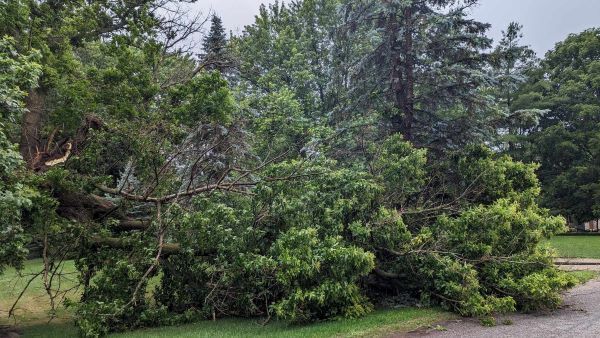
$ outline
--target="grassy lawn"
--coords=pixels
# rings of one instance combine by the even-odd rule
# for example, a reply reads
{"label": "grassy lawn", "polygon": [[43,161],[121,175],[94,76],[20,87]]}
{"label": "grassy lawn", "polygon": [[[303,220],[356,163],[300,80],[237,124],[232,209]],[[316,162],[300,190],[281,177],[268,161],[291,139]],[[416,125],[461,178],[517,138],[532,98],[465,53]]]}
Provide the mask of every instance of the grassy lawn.
{"label": "grassy lawn", "polygon": [[556,236],[549,240],[550,245],[556,249],[559,257],[570,258],[596,258],[600,259],[600,236]]}
{"label": "grassy lawn", "polygon": [[439,310],[431,309],[404,308],[393,310],[381,310],[358,320],[344,320],[301,326],[295,326],[282,322],[275,321],[263,327],[252,320],[233,319],[219,320],[215,322],[207,321],[191,325],[137,331],[129,333],[112,335],[111,337],[127,338],[166,337],[279,337],[291,338],[318,337],[367,337],[380,336],[394,332],[404,332],[431,325],[436,322],[454,317],[454,315]]}
{"label": "grassy lawn", "polygon": [[566,272],[576,278],[578,284],[584,284],[589,281],[593,279],[598,277],[600,274],[598,271],[569,271],[571,272]]}
{"label": "grassy lawn", "polygon": [[[8,269],[4,274],[0,275],[0,326],[14,324],[14,320],[7,319],[9,310],[20,293],[35,274],[39,273],[42,269],[43,264],[41,259],[37,259],[26,262],[24,269],[18,275],[14,269]],[[14,311],[17,323],[34,324],[44,323],[48,321],[50,307],[49,300],[43,285],[43,277],[40,275],[32,280]],[[65,263],[63,271],[63,277],[60,279],[61,289],[66,290],[71,288],[76,285],[77,279],[73,262],[70,261]],[[68,311],[62,307],[58,307],[55,320],[58,323],[67,322],[71,317]],[[67,293],[67,297],[75,299],[78,293],[77,289]],[[58,280],[54,280],[53,285],[56,287]]]}
{"label": "grassy lawn", "polygon": [[[273,321],[264,327],[254,320],[242,319],[224,319],[216,321],[206,321],[188,325],[150,329],[110,335],[115,338],[192,337],[282,337],[286,338],[303,337],[363,337],[382,336],[395,332],[404,332],[431,325],[437,322],[453,318],[457,315],[435,309],[425,308],[403,308],[391,310],[379,310],[361,319],[326,322],[303,326],[294,326],[282,321]],[[71,314],[65,309],[60,310],[56,319],[48,323],[49,304],[43,287],[42,278],[38,276],[31,284],[29,290],[25,293],[17,311],[17,322],[24,337],[77,337],[78,333],[71,321]],[[6,318],[7,312],[15,298],[32,274],[40,271],[42,262],[39,260],[28,261],[21,276],[10,270],[0,277],[0,326],[15,324]],[[589,271],[574,271],[569,273],[576,277],[580,284],[599,276],[597,272]],[[66,263],[65,272],[74,272],[73,263]],[[74,285],[74,280],[63,280],[63,286],[68,287]],[[590,238],[574,237],[560,237],[570,239],[575,239],[577,243]],[[78,292],[73,292],[70,296],[75,299]]]}
{"label": "grassy lawn", "polygon": [[[163,327],[109,335],[113,338],[144,338],[173,337],[177,338],[192,337],[228,338],[241,337],[280,337],[284,338],[327,337],[375,337],[397,332],[405,332],[432,325],[437,322],[455,318],[454,314],[434,309],[403,308],[401,309],[377,311],[361,319],[333,321],[303,326],[295,326],[279,321],[274,321],[264,326],[260,325],[255,320],[241,319],[225,319],[214,321],[205,321],[194,324],[171,327]],[[26,326],[22,329],[23,337],[77,337],[77,331],[71,323],[52,323]]]}
{"label": "grassy lawn", "polygon": [[[111,337],[129,338],[148,337],[281,337],[289,338],[298,337],[351,337],[380,336],[395,332],[405,332],[456,317],[454,314],[435,309],[425,308],[402,308],[391,310],[379,310],[361,319],[332,321],[303,326],[294,326],[282,321],[273,321],[265,326],[259,325],[256,320],[240,319],[224,319],[216,321],[206,321],[188,325],[150,329],[111,335]],[[64,309],[59,310],[55,319],[48,324],[48,312],[50,308],[41,275],[39,276],[32,281],[28,290],[24,295],[16,311],[16,322],[25,337],[77,337],[78,333],[71,321],[71,313]],[[16,323],[7,319],[8,310],[31,276],[41,270],[42,260],[27,261],[21,277],[13,269],[0,276],[0,325],[12,325]],[[62,287],[69,287],[75,285],[75,275],[69,275],[71,278],[62,280]],[[72,262],[67,262],[64,271],[68,273],[76,271]],[[74,290],[68,297],[76,299],[79,294]]]}

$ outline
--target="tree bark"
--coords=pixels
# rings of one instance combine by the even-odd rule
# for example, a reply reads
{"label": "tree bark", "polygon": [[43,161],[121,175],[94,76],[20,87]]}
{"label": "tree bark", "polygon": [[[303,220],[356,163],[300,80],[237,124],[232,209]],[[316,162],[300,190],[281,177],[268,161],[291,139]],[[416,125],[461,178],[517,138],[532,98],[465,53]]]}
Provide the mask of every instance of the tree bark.
{"label": "tree bark", "polygon": [[[120,238],[95,236],[91,238],[91,242],[93,246],[104,246],[112,248],[121,249],[131,249],[133,246],[126,241]],[[162,246],[162,254],[167,255],[177,254],[181,252],[181,247],[179,243],[164,243]]]}
{"label": "tree bark", "polygon": [[413,9],[407,6],[402,12],[404,31],[401,37],[399,33],[401,30],[398,14],[394,11],[389,15],[388,22],[388,32],[391,56],[392,56],[392,67],[390,83],[395,107],[398,111],[391,117],[392,133],[402,133],[405,139],[409,141],[413,141],[414,107],[414,57],[413,38],[412,34],[413,28]]}
{"label": "tree bark", "polygon": [[45,96],[40,89],[35,89],[30,91],[25,101],[27,110],[23,116],[20,143],[20,152],[26,162],[31,163],[38,155],[40,150],[41,142],[40,132],[42,128],[42,123],[45,116]]}
{"label": "tree bark", "polygon": [[404,99],[403,90],[404,75],[401,54],[401,47],[399,43],[398,34],[400,27],[396,13],[392,11],[389,16],[388,21],[388,32],[391,56],[392,56],[392,65],[390,81],[391,88],[391,94],[393,98],[395,107],[400,111],[394,112],[391,118],[392,129],[392,133],[402,133],[402,120],[401,111]]}
{"label": "tree bark", "polygon": [[406,80],[404,86],[404,95],[401,108],[404,115],[402,123],[402,131],[406,140],[412,141],[414,136],[413,133],[414,111],[414,65],[413,30],[413,10],[411,7],[407,7],[403,13],[405,24],[403,37],[404,61],[404,74]]}

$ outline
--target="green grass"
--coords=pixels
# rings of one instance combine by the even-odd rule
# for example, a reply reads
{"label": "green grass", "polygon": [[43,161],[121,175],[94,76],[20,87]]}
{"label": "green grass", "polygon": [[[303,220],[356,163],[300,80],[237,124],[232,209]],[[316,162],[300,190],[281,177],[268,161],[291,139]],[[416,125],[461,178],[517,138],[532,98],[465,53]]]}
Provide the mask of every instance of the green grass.
{"label": "green grass", "polygon": [[583,284],[593,279],[597,278],[600,274],[598,271],[571,271],[566,273],[576,278],[577,282],[577,284]]}
{"label": "green grass", "polygon": [[[214,321],[205,321],[194,324],[141,330],[110,335],[111,338],[165,338],[169,337],[180,338],[192,337],[197,338],[205,337],[210,338],[263,337],[301,338],[310,337],[371,337],[384,336],[394,333],[406,332],[423,327],[428,327],[438,322],[454,318],[456,315],[436,309],[424,308],[404,308],[391,310],[380,310],[357,320],[344,320],[325,322],[310,325],[300,326],[291,325],[285,322],[275,321],[263,326],[259,324],[255,320],[243,319],[225,319]],[[71,323],[52,323],[31,325],[23,328],[23,337],[37,337],[41,338],[52,337],[77,337],[77,331]]]}
{"label": "green grass", "polygon": [[[438,322],[454,318],[456,315],[436,309],[424,308],[404,308],[391,310],[380,310],[357,320],[341,320],[302,326],[296,326],[280,321],[274,321],[264,326],[259,324],[255,320],[243,319],[225,319],[214,321],[205,321],[194,324],[171,327],[165,327],[115,334],[108,336],[114,338],[163,338],[172,337],[176,338],[195,337],[225,338],[248,337],[280,337],[284,338],[325,337],[368,337],[383,336],[393,333],[406,332],[423,327],[428,327]],[[48,324],[44,323],[29,325],[22,328],[23,337],[36,337],[40,338],[61,337],[78,337],[76,328],[70,322],[53,322]]]}
{"label": "green grass", "polygon": [[[110,335],[114,338],[195,337],[282,337],[286,338],[303,337],[361,337],[384,336],[392,333],[409,331],[455,317],[454,314],[435,309],[425,308],[403,308],[391,310],[380,310],[358,320],[342,320],[302,326],[296,326],[280,321],[273,321],[264,327],[254,320],[242,319],[225,319],[214,321],[206,321],[188,325],[141,330]],[[34,279],[21,301],[17,311],[17,323],[24,337],[77,337],[78,333],[71,321],[71,313],[63,309],[58,312],[58,317],[51,322],[47,323],[49,306],[43,286],[42,277]],[[0,276],[0,325],[15,324],[5,318],[12,303],[31,275],[41,269],[41,260],[27,261],[21,277],[13,269]],[[563,257],[579,257],[600,258],[600,237],[586,236],[567,236],[551,238],[550,244],[558,250]],[[599,276],[599,272],[589,271],[574,271],[569,273],[581,284]],[[71,261],[65,264],[65,272],[71,272],[75,270]],[[63,280],[63,287],[69,287],[75,284],[73,279]],[[71,297],[76,298],[77,292],[72,292]]]}
{"label": "green grass", "polygon": [[[240,319],[225,319],[214,321],[206,321],[188,325],[150,329],[110,335],[115,338],[190,337],[282,337],[286,338],[303,337],[363,337],[382,336],[392,333],[409,331],[455,317],[455,315],[441,310],[428,308],[401,308],[390,310],[379,310],[361,319],[332,321],[303,326],[291,325],[285,322],[274,320],[265,326],[258,324],[256,320]],[[48,312],[50,308],[41,277],[37,277],[33,281],[21,301],[16,312],[16,323],[24,337],[78,337],[78,333],[71,320],[71,313],[64,309],[59,310],[57,318],[48,324]],[[13,270],[7,270],[0,278],[0,325],[14,325],[15,321],[6,319],[8,310],[31,276],[41,270],[42,260],[27,261],[21,277]],[[71,280],[63,280],[63,287],[75,286],[74,275],[70,275]],[[64,272],[75,272],[73,262],[67,262]],[[77,299],[77,291],[70,293],[70,298]]]}
{"label": "green grass", "polygon": [[549,244],[557,250],[559,257],[570,258],[596,258],[600,259],[600,236],[556,236],[549,240]]}
{"label": "green grass", "polygon": [[[7,269],[0,277],[0,326],[14,324],[15,322],[27,325],[35,325],[47,322],[49,317],[50,304],[45,290],[43,284],[43,277],[40,275],[33,279],[14,310],[15,318],[10,320],[7,318],[9,310],[20,293],[25,287],[33,275],[41,271],[43,263],[41,259],[31,260],[26,262],[24,268],[19,274],[13,269]],[[60,281],[62,290],[66,290],[76,285],[77,278],[75,272],[73,261],[69,261],[64,264],[63,275]],[[61,306],[57,310],[55,321],[59,323],[67,321],[71,318],[70,313]],[[77,290],[72,290],[67,296],[74,299],[77,295]],[[56,288],[56,279],[53,284]]]}
{"label": "green grass", "polygon": [[22,335],[23,338],[49,338],[53,337],[70,338],[80,338],[79,333],[77,329],[74,324],[69,321],[54,321],[50,323],[43,322],[45,323],[30,324],[19,327],[19,331]]}
{"label": "green grass", "polygon": [[206,321],[191,325],[144,330],[112,335],[115,338],[142,338],[174,337],[179,338],[190,337],[280,337],[285,338],[326,337],[367,337],[382,336],[396,332],[407,332],[421,327],[428,326],[440,321],[455,317],[452,314],[434,309],[403,308],[403,309],[377,311],[363,318],[352,320],[343,320],[319,323],[310,325],[300,326],[289,325],[285,322],[275,321],[263,326],[252,320],[234,319],[227,319],[215,321]]}

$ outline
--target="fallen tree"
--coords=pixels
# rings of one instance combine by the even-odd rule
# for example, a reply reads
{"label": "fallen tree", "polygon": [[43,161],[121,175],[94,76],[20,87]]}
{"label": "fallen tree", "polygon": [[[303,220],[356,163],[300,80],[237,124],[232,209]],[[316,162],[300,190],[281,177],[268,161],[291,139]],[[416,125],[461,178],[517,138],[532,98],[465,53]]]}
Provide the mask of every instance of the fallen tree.
{"label": "fallen tree", "polygon": [[[83,296],[75,305],[75,322],[85,337],[134,328],[229,316],[276,317],[298,323],[363,316],[377,305],[437,304],[466,316],[488,317],[506,311],[556,308],[561,291],[573,282],[553,267],[550,252],[539,245],[543,239],[564,229],[564,220],[537,206],[539,187],[534,166],[516,162],[479,144],[469,130],[446,136],[397,124],[401,105],[420,116],[409,89],[393,105],[371,105],[352,93],[368,94],[376,102],[388,95],[339,87],[331,94],[310,65],[324,65],[330,56],[301,53],[315,62],[300,58],[261,70],[263,59],[239,77],[235,96],[226,78],[239,75],[204,71],[208,63],[180,51],[181,43],[198,29],[197,22],[183,23],[181,10],[163,11],[170,1],[99,4],[24,2],[20,26],[2,30],[11,33],[36,21],[31,41],[19,34],[19,45],[41,49],[44,73],[42,87],[26,81],[0,89],[23,88],[12,100],[29,106],[20,119],[20,156],[1,129],[0,169],[2,189],[11,193],[0,197],[7,246],[1,247],[0,266],[20,266],[29,237],[41,244],[43,267],[39,274],[54,308],[64,294],[56,283],[65,259],[75,259]],[[262,50],[262,31],[285,61],[289,55],[279,49],[315,35],[311,32],[292,40],[286,27],[258,27],[249,31],[247,40],[239,41],[242,52]],[[14,49],[0,55],[9,69],[37,69]],[[469,103],[468,107],[455,107],[437,96],[429,103],[468,115],[477,111],[463,91],[455,104]],[[338,82],[355,83],[352,74],[338,74],[353,58],[327,69]],[[434,142],[430,149],[416,147],[395,131],[406,129],[411,139]],[[392,16],[379,22],[391,22],[385,37],[394,37],[401,22]],[[292,24],[298,17],[278,8],[261,16],[285,14]],[[299,3],[300,17],[316,10]],[[385,74],[356,83],[378,82]],[[86,15],[107,19],[88,23]],[[331,46],[329,40],[306,45]],[[400,81],[386,87],[401,91]],[[264,20],[267,24],[279,25],[281,20]],[[156,17],[165,11],[176,17]],[[416,70],[409,66],[401,71],[408,74]],[[355,109],[366,116],[350,116]],[[412,17],[409,10],[397,14]],[[451,146],[453,137],[462,141]]]}

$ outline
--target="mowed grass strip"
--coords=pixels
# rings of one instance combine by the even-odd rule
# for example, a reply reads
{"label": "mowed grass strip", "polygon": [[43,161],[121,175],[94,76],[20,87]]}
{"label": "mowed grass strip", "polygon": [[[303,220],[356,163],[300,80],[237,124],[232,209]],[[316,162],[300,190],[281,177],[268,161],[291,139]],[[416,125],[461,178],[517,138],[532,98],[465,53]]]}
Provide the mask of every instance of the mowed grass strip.
{"label": "mowed grass strip", "polygon": [[[13,269],[7,269],[0,277],[0,326],[5,325],[13,325],[14,323],[26,325],[34,325],[48,322],[51,308],[47,293],[44,287],[43,277],[40,273],[43,268],[43,263],[41,259],[34,259],[26,262],[22,271],[18,273]],[[60,281],[60,290],[67,290],[72,288],[78,284],[76,271],[72,261],[66,261],[62,269],[61,277],[54,277],[52,289],[56,289]],[[69,312],[62,306],[58,306],[56,310],[55,317],[55,322],[65,322],[70,320],[71,316]],[[30,283],[14,310],[15,319],[8,319],[8,312],[21,292]],[[73,289],[65,295],[71,299],[77,299],[79,294],[79,290]],[[37,275],[34,279],[31,278]]]}
{"label": "mowed grass strip", "polygon": [[[432,325],[437,322],[457,317],[454,314],[437,309],[427,308],[400,308],[398,309],[379,310],[362,318],[351,320],[341,320],[324,322],[308,325],[291,325],[287,322],[274,320],[266,325],[260,325],[256,319],[222,319],[215,321],[204,321],[193,324],[140,330],[110,335],[115,338],[190,337],[278,337],[286,338],[303,337],[365,337],[382,336],[392,333],[405,332]],[[78,332],[72,322],[72,314],[63,308],[59,309],[57,318],[48,324],[50,306],[43,285],[43,277],[39,276],[32,281],[28,290],[23,296],[17,308],[16,324],[24,337],[78,337]],[[0,278],[0,325],[13,325],[15,322],[6,318],[8,310],[31,276],[42,269],[42,260],[27,261],[21,277],[13,270],[7,270]],[[62,287],[70,287],[76,284],[76,274],[70,274],[68,279],[62,281]],[[72,262],[67,262],[64,269],[65,273],[74,273],[75,269]],[[69,296],[75,301],[78,297],[78,292],[74,291]]]}
{"label": "mowed grass strip", "polygon": [[152,338],[173,337],[177,338],[198,337],[224,338],[251,337],[299,338],[322,337],[376,337],[398,332],[406,332],[423,327],[428,327],[438,322],[454,318],[454,314],[435,309],[425,308],[404,308],[389,310],[379,310],[360,319],[331,321],[302,326],[289,324],[281,321],[275,321],[263,326],[254,320],[242,319],[225,319],[214,321],[204,321],[196,324],[144,330],[111,335],[115,338]]}
{"label": "mowed grass strip", "polygon": [[[129,332],[110,334],[110,338],[192,338],[232,338],[251,337],[296,338],[347,337],[377,337],[384,336],[394,333],[401,333],[432,326],[436,323],[456,318],[455,314],[436,309],[426,308],[400,308],[402,309],[380,310],[359,319],[331,321],[307,325],[292,325],[282,321],[273,321],[265,325],[261,325],[258,320],[229,318],[212,321],[203,321],[193,324],[140,330]],[[25,327],[21,330],[24,337],[48,338],[53,337],[78,337],[78,332],[72,323],[57,323],[38,324]]]}
{"label": "mowed grass strip", "polygon": [[570,271],[566,273],[576,278],[577,284],[584,284],[591,280],[599,277],[600,273],[600,272],[596,271],[588,271],[583,270],[579,271]]}
{"label": "mowed grass strip", "polygon": [[595,258],[600,259],[600,236],[591,235],[587,236],[582,235],[580,236],[555,236],[549,240],[549,244],[556,249],[559,257],[568,258]]}

